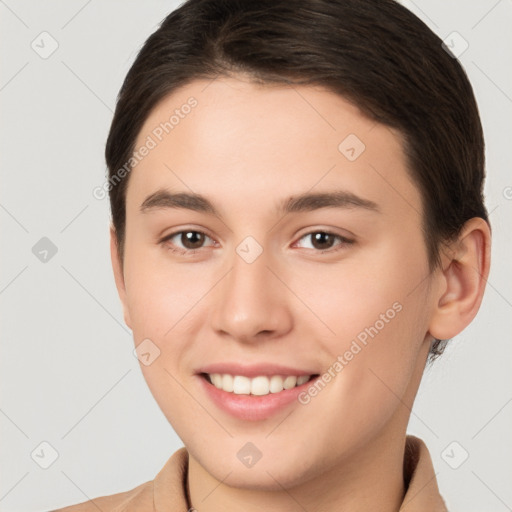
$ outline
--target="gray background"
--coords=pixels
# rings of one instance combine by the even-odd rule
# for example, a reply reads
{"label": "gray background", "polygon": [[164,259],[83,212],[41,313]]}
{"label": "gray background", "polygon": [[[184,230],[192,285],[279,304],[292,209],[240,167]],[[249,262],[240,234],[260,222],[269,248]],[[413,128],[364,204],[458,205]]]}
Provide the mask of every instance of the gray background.
{"label": "gray background", "polygon": [[[0,303],[2,312],[0,375],[1,381],[0,425],[1,445],[0,511],[42,511],[133,488],[154,476],[181,443],[150,395],[135,358],[130,331],[124,324],[110,265],[108,241],[108,199],[96,200],[91,191],[104,182],[103,152],[118,89],[141,44],[178,2],[109,0],[28,1],[0,0],[1,67],[0,86],[1,116],[1,160],[0,219],[2,230],[2,258],[0,272]],[[452,510],[499,512],[512,510],[512,439],[511,332],[512,288],[511,255],[512,176],[510,172],[512,132],[512,1],[481,0],[471,1],[416,0],[403,2],[444,39],[456,30],[470,45],[459,58],[468,73],[476,93],[486,136],[487,166],[486,199],[494,232],[492,270],[480,314],[470,327],[450,343],[442,359],[426,371],[410,421],[409,432],[423,438],[430,449],[441,491]],[[58,248],[56,255],[40,253],[32,248],[45,236]],[[39,466],[51,462],[52,449],[40,443],[48,442],[59,456],[46,470]],[[44,55],[56,40],[58,48],[51,56]],[[450,38],[460,51],[463,41]]]}

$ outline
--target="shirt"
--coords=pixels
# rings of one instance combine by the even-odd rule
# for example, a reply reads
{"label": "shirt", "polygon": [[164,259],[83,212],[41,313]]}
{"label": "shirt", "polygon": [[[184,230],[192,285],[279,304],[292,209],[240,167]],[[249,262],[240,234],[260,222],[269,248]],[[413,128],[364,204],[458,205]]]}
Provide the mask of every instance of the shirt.
{"label": "shirt", "polygon": [[[175,452],[156,476],[154,480],[146,482],[131,490],[109,496],[99,497],[92,500],[53,511],[58,512],[117,512],[185,512],[193,510],[188,501],[186,487],[188,463],[188,451],[183,447]],[[437,482],[428,448],[422,440],[412,435],[407,435],[404,456],[404,480],[406,491],[403,501],[398,512],[448,512],[446,505],[439,492]]]}

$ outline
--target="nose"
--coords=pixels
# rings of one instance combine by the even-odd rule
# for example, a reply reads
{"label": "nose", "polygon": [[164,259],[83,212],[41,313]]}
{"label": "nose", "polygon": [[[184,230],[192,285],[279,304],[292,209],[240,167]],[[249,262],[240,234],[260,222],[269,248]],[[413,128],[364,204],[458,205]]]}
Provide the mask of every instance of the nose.
{"label": "nose", "polygon": [[289,303],[289,292],[281,279],[275,276],[280,274],[278,266],[272,265],[268,254],[264,251],[255,261],[249,263],[236,252],[233,257],[231,269],[217,287],[217,291],[214,297],[215,304],[212,319],[212,326],[219,335],[230,338],[242,343],[255,343],[285,335],[292,327],[292,314]]}

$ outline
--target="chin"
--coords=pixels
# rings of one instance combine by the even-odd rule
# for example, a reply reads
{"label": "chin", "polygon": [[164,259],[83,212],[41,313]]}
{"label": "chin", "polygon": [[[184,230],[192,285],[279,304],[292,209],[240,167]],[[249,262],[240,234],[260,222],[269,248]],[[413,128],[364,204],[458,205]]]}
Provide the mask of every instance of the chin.
{"label": "chin", "polygon": [[[235,457],[222,460],[222,455],[209,451],[207,456],[201,456],[196,459],[203,468],[207,472],[217,480],[230,487],[248,490],[274,492],[292,488],[305,482],[323,472],[324,463],[315,464],[311,459],[311,455],[309,451],[307,460],[299,455],[296,450],[292,450],[289,458],[281,452],[279,461],[272,454],[268,457],[263,456],[251,467],[247,467]],[[231,448],[226,448],[225,453],[232,453]]]}

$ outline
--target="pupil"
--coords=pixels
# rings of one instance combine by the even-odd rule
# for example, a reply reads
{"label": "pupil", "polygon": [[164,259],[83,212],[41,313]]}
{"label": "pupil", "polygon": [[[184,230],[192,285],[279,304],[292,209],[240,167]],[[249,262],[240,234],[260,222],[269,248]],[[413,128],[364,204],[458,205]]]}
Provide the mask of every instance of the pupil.
{"label": "pupil", "polygon": [[[313,234],[313,244],[315,248],[322,249],[330,248],[332,244],[332,240],[332,235],[327,233],[321,232]],[[328,247],[320,245],[320,247],[316,247],[318,242],[321,244],[325,244],[327,241],[327,243]],[[330,241],[331,243],[328,243]]]}
{"label": "pupil", "polygon": [[[182,234],[182,238],[182,242],[184,246],[190,249],[200,248],[204,240],[204,234],[197,232],[192,231]],[[185,240],[183,240],[183,237],[185,237]]]}

